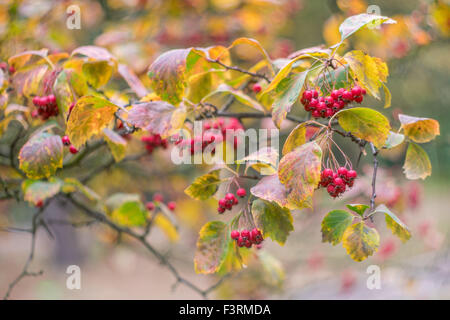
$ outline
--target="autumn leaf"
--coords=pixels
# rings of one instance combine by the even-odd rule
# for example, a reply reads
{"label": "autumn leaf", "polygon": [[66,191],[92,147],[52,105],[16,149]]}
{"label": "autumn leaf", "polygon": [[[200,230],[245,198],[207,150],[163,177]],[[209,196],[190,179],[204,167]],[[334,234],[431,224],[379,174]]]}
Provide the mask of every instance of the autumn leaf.
{"label": "autumn leaf", "polygon": [[68,112],[71,104],[77,100],[79,96],[80,97],[87,94],[89,90],[88,86],[85,79],[83,75],[78,73],[73,69],[66,69],[61,71],[55,81],[53,88],[53,92],[56,98],[59,110],[63,113],[65,118],[66,118]]}
{"label": "autumn leaf", "polygon": [[205,200],[209,198],[215,194],[221,181],[219,177],[220,169],[218,169],[196,178],[192,184],[187,188],[183,191],[189,196],[194,199],[199,200]]}
{"label": "autumn leaf", "polygon": [[277,86],[274,91],[274,101],[272,107],[272,118],[275,125],[279,128],[286,117],[287,113],[289,113],[292,106],[297,100],[301,92],[307,75],[309,71],[305,71],[300,73],[291,75],[281,80]]}
{"label": "autumn leaf", "polygon": [[114,114],[118,109],[118,107],[109,101],[99,97],[93,96],[82,96],[77,102],[75,106],[72,110],[67,124],[66,133],[69,136],[71,143],[77,147],[81,146],[94,135],[100,134],[105,127],[114,119]]}
{"label": "autumn leaf", "polygon": [[322,150],[316,142],[313,141],[302,145],[284,156],[279,163],[278,174],[281,183],[289,190],[288,201],[299,208],[312,207],[312,196],[320,180],[320,175],[322,154]]}
{"label": "autumn leaf", "polygon": [[358,107],[356,108],[346,109],[339,112],[337,114],[339,125],[346,131],[350,132],[360,139],[363,139],[373,143],[378,148],[383,147],[389,134],[390,127],[389,120],[382,114],[372,109],[366,108]]}
{"label": "autumn leaf", "polygon": [[384,23],[388,24],[392,24],[396,23],[396,21],[388,17],[372,14],[365,13],[361,14],[355,15],[349,17],[345,20],[342,23],[339,27],[339,31],[341,35],[341,42],[359,30],[367,26],[372,27],[376,27]]}
{"label": "autumn leaf", "polygon": [[308,121],[301,123],[298,125],[292,130],[287,138],[283,147],[282,154],[283,156],[292,151],[297,147],[298,147],[306,143],[306,129],[308,125],[311,122]]}
{"label": "autumn leaf", "polygon": [[151,132],[154,134],[160,134],[163,139],[178,132],[182,127],[186,118],[186,109],[183,103],[177,109],[172,105],[163,101],[152,101],[150,102],[133,104],[128,113],[128,121],[135,126]]}
{"label": "autumn leaf", "polygon": [[21,170],[25,172],[28,178],[35,179],[47,178],[55,174],[56,170],[62,167],[63,163],[63,147],[60,136],[54,135],[47,132],[39,132],[33,136],[24,144],[19,153],[19,166]]}
{"label": "autumn leaf", "polygon": [[133,227],[134,226],[142,226],[146,224],[148,213],[145,207],[141,201],[139,195],[135,194],[117,193],[108,198],[105,202],[105,205],[107,209],[107,213],[110,215],[112,220],[120,225]]}
{"label": "autumn leaf", "polygon": [[229,236],[229,228],[224,222],[218,221],[211,221],[204,225],[200,231],[197,243],[197,248],[194,259],[194,264],[196,273],[209,274],[217,272],[223,263],[231,247],[230,245],[231,239]]}
{"label": "autumn leaf", "polygon": [[118,162],[122,160],[125,156],[126,152],[127,142],[124,138],[117,133],[113,131],[108,128],[104,128],[103,130],[103,134],[110,150],[116,162]]}
{"label": "autumn leaf", "polygon": [[247,168],[251,167],[252,168],[263,175],[269,175],[273,174],[277,172],[277,168],[279,155],[277,151],[273,148],[269,147],[264,147],[260,149],[239,160],[235,162],[239,164],[245,163],[247,164]]}
{"label": "autumn leaf", "polygon": [[179,238],[179,234],[177,228],[167,216],[163,214],[155,214],[153,219],[152,217],[152,223],[160,229],[161,229],[171,242],[176,242]]}
{"label": "autumn leaf", "polygon": [[151,85],[154,91],[164,100],[172,104],[176,105],[181,102],[186,85],[185,73],[186,65],[186,59],[191,49],[174,49],[176,50],[171,50],[161,55],[153,62],[149,68],[148,75],[151,81]]}
{"label": "autumn leaf", "polygon": [[402,242],[406,242],[407,241],[411,238],[411,234],[409,229],[393,212],[388,209],[385,205],[381,204],[374,210],[374,213],[384,213],[385,215],[386,226],[391,230],[393,234],[399,237]]}
{"label": "autumn leaf", "polygon": [[403,168],[405,174],[407,178],[413,180],[420,179],[424,179],[428,176],[431,175],[432,169],[431,163],[427,153],[423,148],[418,145],[414,143],[409,143],[409,145],[406,154],[405,162]]}
{"label": "autumn leaf", "polygon": [[384,146],[384,148],[389,149],[393,148],[401,144],[405,140],[405,136],[402,134],[397,133],[390,131]]}
{"label": "autumn leaf", "polygon": [[252,213],[255,224],[258,229],[262,231],[264,238],[268,237],[282,245],[285,243],[290,232],[294,230],[293,223],[293,219],[289,209],[283,208],[274,202],[270,202],[258,199],[252,202]]}
{"label": "autumn leaf", "polygon": [[289,204],[288,197],[288,193],[284,185],[279,180],[278,174],[273,174],[273,175],[262,177],[255,186],[250,189],[250,192],[255,196],[262,199],[266,200],[270,202],[276,202],[279,206],[288,208],[293,210],[293,206]]}
{"label": "autumn leaf", "polygon": [[322,236],[322,242],[329,242],[335,245],[341,242],[343,235],[345,231],[353,222],[354,216],[348,212],[344,210],[333,210],[328,213],[324,218],[322,222],[322,230],[321,228]]}
{"label": "autumn leaf", "polygon": [[24,200],[28,201],[34,205],[38,205],[39,201],[41,203],[47,199],[51,198],[60,192],[63,183],[60,179],[52,177],[48,180],[30,180],[28,179],[23,181],[22,186],[22,190],[24,194]]}
{"label": "autumn leaf", "polygon": [[400,121],[405,134],[409,138],[413,141],[417,143],[423,143],[428,142],[434,139],[438,135],[440,135],[440,129],[439,122],[433,119],[427,118],[422,118],[414,117],[402,114],[399,114],[399,121]]}
{"label": "autumn leaf", "polygon": [[359,262],[364,260],[370,256],[378,250],[380,240],[379,235],[376,229],[366,226],[364,222],[360,222],[352,225],[346,229],[342,237],[343,246],[352,259]]}
{"label": "autumn leaf", "polygon": [[109,61],[104,60],[102,61],[87,61],[83,63],[82,70],[84,75],[89,83],[93,87],[97,89],[107,84],[112,75],[115,70],[115,65]]}
{"label": "autumn leaf", "polygon": [[348,52],[344,55],[344,60],[348,63],[353,74],[357,79],[359,84],[365,89],[366,89],[369,94],[378,99],[380,99],[379,93],[379,89],[386,80],[388,73],[388,69],[386,63],[382,62],[380,59],[372,57],[359,50],[356,50]]}
{"label": "autumn leaf", "polygon": [[364,216],[364,212],[369,208],[369,206],[364,204],[349,204],[345,206],[347,207],[347,208],[356,213],[360,216],[362,217]]}
{"label": "autumn leaf", "polygon": [[392,96],[390,92],[390,91],[384,83],[382,83],[381,82],[384,93],[384,97],[385,101],[384,108],[389,108],[391,105]]}

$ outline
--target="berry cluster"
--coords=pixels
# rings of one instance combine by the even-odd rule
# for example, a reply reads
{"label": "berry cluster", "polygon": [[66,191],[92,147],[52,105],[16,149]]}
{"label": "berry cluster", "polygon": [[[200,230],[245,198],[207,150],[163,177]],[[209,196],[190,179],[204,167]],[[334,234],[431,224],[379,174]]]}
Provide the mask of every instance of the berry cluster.
{"label": "berry cluster", "polygon": [[[159,193],[155,193],[153,197],[153,201],[150,201],[146,203],[146,206],[147,210],[152,211],[154,210],[156,206],[155,203],[162,203],[163,201],[163,196]],[[172,201],[171,201],[166,204],[169,210],[174,211],[176,208],[176,202]]]}
{"label": "berry cluster", "polygon": [[37,115],[39,115],[40,116],[42,120],[46,120],[52,116],[55,116],[59,114],[59,110],[57,104],[55,96],[51,94],[47,96],[41,96],[43,97],[37,96],[33,97],[32,101],[33,103],[37,108]]}
{"label": "berry cluster", "polygon": [[253,244],[257,246],[258,247],[262,242],[264,240],[261,231],[256,228],[254,228],[254,229],[250,231],[246,229],[243,230],[239,232],[238,230],[232,230],[231,233],[231,238],[236,241],[238,246],[240,247],[244,247],[250,248]]}
{"label": "berry cluster", "polygon": [[149,134],[151,135],[141,137],[141,141],[146,144],[146,148],[149,154],[151,154],[156,148],[161,147],[166,150],[168,146],[168,142],[167,139],[162,139],[160,135],[158,134]]}
{"label": "berry cluster", "polygon": [[[208,121],[203,121],[203,132],[202,136],[195,137],[191,139],[179,139],[175,141],[175,144],[182,148],[189,148],[190,152],[192,155],[196,152],[203,152],[206,147],[212,143],[219,143],[227,139],[227,132],[234,134],[235,130],[243,129],[242,125],[237,118],[228,118],[230,119],[217,118],[216,120]],[[234,148],[237,148],[238,142],[238,137],[234,136]],[[214,152],[214,149],[211,151]]]}
{"label": "berry cluster", "polygon": [[344,167],[340,167],[336,172],[329,168],[324,169],[321,173],[321,179],[319,185],[326,188],[331,197],[335,198],[345,191],[347,187],[352,187],[357,176],[356,170],[348,170]]}
{"label": "berry cluster", "polygon": [[235,195],[231,193],[227,193],[224,198],[220,199],[218,202],[218,210],[217,208],[218,213],[222,214],[226,211],[224,210],[232,210],[232,208],[233,206],[238,204],[239,202]]}
{"label": "berry cluster", "polygon": [[318,118],[328,118],[332,116],[340,110],[342,110],[346,105],[352,101],[359,103],[363,102],[363,97],[366,93],[366,90],[358,86],[356,86],[348,90],[341,88],[337,90],[333,90],[329,96],[319,96],[319,92],[315,89],[303,91],[301,102],[304,105],[305,111],[310,112],[313,117]]}
{"label": "berry cluster", "polygon": [[76,147],[72,145],[68,136],[66,135],[61,138],[64,146],[69,146],[69,149],[70,153],[74,154],[78,153],[78,149]]}

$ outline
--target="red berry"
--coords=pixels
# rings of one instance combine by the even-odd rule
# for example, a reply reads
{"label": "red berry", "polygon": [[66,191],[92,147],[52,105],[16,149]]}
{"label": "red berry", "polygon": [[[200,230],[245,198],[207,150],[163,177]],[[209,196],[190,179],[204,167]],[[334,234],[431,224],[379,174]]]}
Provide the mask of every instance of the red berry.
{"label": "red berry", "polygon": [[337,171],[338,175],[342,178],[346,178],[347,176],[347,172],[348,172],[346,168],[344,167],[340,167]]}
{"label": "red berry", "polygon": [[363,100],[363,96],[361,95],[359,96],[354,97],[354,101],[358,103],[361,103]]}
{"label": "red berry", "polygon": [[318,105],[319,101],[317,99],[313,98],[310,102],[309,105],[311,108],[316,108]]}
{"label": "red berry", "polygon": [[356,96],[360,96],[362,92],[361,87],[357,86],[356,86],[352,88],[351,91],[351,92],[354,97]]}
{"label": "red berry", "polygon": [[220,205],[217,210],[219,213],[220,214],[224,213],[225,212],[225,208],[224,207],[220,207]]}
{"label": "red berry", "polygon": [[243,247],[245,245],[245,241],[241,235],[237,240],[237,243],[239,247]]}
{"label": "red berry", "polygon": [[243,188],[239,188],[236,193],[238,196],[242,198],[246,196],[246,190]]}
{"label": "red berry", "polygon": [[54,104],[56,103],[56,97],[52,94],[48,96],[49,103]]}
{"label": "red berry", "polygon": [[220,207],[226,208],[225,207],[227,203],[226,199],[220,199],[218,203]]}
{"label": "red berry", "polygon": [[255,93],[259,93],[262,89],[261,85],[257,83],[253,85],[252,89]]}
{"label": "red berry", "polygon": [[247,239],[251,238],[250,237],[250,232],[246,229],[245,229],[241,231],[241,234],[242,238]]}
{"label": "red berry", "polygon": [[249,240],[248,239],[245,243],[245,247],[250,248],[252,246],[252,242]]}
{"label": "red berry", "polygon": [[362,88],[361,90],[361,94],[363,95],[367,95],[365,94],[367,93],[365,89]]}
{"label": "red berry", "polygon": [[311,100],[313,97],[313,95],[311,91],[308,90],[304,92],[303,95],[304,99],[309,100]]}
{"label": "red berry", "polygon": [[315,111],[311,111],[313,112],[311,113],[313,117],[317,118],[321,117],[321,113],[317,110],[313,110]]}
{"label": "red berry", "polygon": [[325,103],[331,106],[332,104],[333,106],[334,100],[331,96],[330,96],[329,96],[325,98]]}
{"label": "red berry", "polygon": [[340,95],[338,90],[333,90],[331,93],[331,97],[335,100],[337,100],[339,98],[339,94]]}
{"label": "red berry", "polygon": [[45,97],[41,97],[41,105],[47,105],[49,104],[49,100],[48,96],[43,96]]}
{"label": "red berry", "polygon": [[354,170],[348,170],[347,175],[346,173],[347,179],[351,180],[356,178],[357,176],[357,172]]}
{"label": "red berry", "polygon": [[163,201],[163,197],[162,194],[158,193],[155,193],[153,197],[153,200],[157,202],[161,202]]}
{"label": "red berry", "polygon": [[68,136],[67,135],[62,137],[62,142],[65,146],[69,146],[70,144],[70,140]]}
{"label": "red berry", "polygon": [[340,100],[337,102],[339,106],[339,109],[343,109],[345,106],[345,102],[342,100]]}
{"label": "red berry", "polygon": [[39,115],[38,110],[33,110],[31,113],[31,117],[33,118],[37,118]]}
{"label": "red berry", "polygon": [[75,146],[71,145],[70,145],[69,149],[70,153],[74,154],[78,153],[78,150]]}
{"label": "red berry", "polygon": [[325,117],[330,117],[334,115],[334,113],[332,109],[331,108],[327,108],[325,113]]}
{"label": "red berry", "polygon": [[167,206],[169,210],[174,211],[176,207],[176,203],[174,201],[170,201],[172,202],[167,203]]}
{"label": "red berry", "polygon": [[335,186],[330,184],[330,185],[327,186],[327,191],[330,195],[334,193],[335,191]]}
{"label": "red berry", "polygon": [[10,66],[8,70],[10,74],[14,74],[16,70],[15,70],[14,66]]}
{"label": "red berry", "polygon": [[318,96],[318,91],[316,90],[311,90],[313,98],[316,98],[317,100]]}
{"label": "red berry", "polygon": [[232,205],[237,205],[239,202],[237,198],[235,197],[233,201]]}
{"label": "red berry", "polygon": [[36,97],[33,97],[32,102],[35,106],[38,106],[39,100],[40,98],[38,96],[34,96]]}
{"label": "red berry", "polygon": [[233,203],[235,198],[234,194],[230,193],[228,193],[225,195],[225,199],[228,201],[232,201]]}
{"label": "red berry", "polygon": [[353,96],[351,92],[349,91],[344,91],[342,95],[342,98],[345,100],[351,101],[353,98]]}
{"label": "red berry", "polygon": [[35,207],[40,208],[43,206],[43,201],[42,200],[38,200],[35,205]]}
{"label": "red berry", "polygon": [[333,176],[333,170],[328,168],[324,169],[322,172],[322,176],[325,178],[332,178]]}
{"label": "red berry", "polygon": [[150,201],[151,202],[147,202],[146,205],[147,210],[151,211],[155,209],[155,205],[154,203]]}
{"label": "red berry", "polygon": [[344,184],[344,182],[342,178],[338,177],[334,179],[333,182],[336,186],[343,186]]}
{"label": "red berry", "polygon": [[239,231],[235,230],[234,229],[231,233],[231,238],[235,240],[239,238],[240,234]]}

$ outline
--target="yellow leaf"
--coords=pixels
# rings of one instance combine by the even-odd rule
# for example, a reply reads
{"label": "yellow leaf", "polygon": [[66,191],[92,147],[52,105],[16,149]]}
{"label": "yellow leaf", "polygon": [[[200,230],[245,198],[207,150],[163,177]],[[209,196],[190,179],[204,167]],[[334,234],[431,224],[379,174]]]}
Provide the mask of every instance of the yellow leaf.
{"label": "yellow leaf", "polygon": [[118,162],[122,160],[125,156],[127,143],[125,139],[117,133],[113,131],[106,127],[103,131],[104,136],[107,143],[116,162]]}
{"label": "yellow leaf", "polygon": [[403,165],[404,172],[407,178],[412,180],[419,179],[424,179],[428,176],[431,175],[432,169],[430,160],[425,150],[418,145],[414,143],[410,143],[407,150],[406,155],[404,166]]}
{"label": "yellow leaf", "polygon": [[423,143],[428,142],[434,139],[436,135],[440,135],[440,129],[439,122],[433,119],[427,118],[422,118],[414,117],[402,114],[399,114],[399,120],[401,123],[405,134],[413,141],[419,143]]}
{"label": "yellow leaf", "polygon": [[78,147],[82,146],[88,139],[97,134],[100,134],[105,127],[113,120],[115,111],[117,111],[118,107],[110,102],[102,98],[93,96],[84,96],[78,100],[70,115],[67,125],[66,132],[69,137],[72,144]]}
{"label": "yellow leaf", "polygon": [[364,260],[378,250],[380,240],[379,235],[376,229],[368,227],[363,222],[359,222],[352,225],[346,229],[343,235],[342,240],[343,246],[352,259],[359,262]]}
{"label": "yellow leaf", "polygon": [[170,241],[175,242],[179,239],[179,235],[177,230],[175,226],[173,224],[170,219],[168,219],[165,215],[161,214],[157,214],[152,222],[161,229],[166,235],[168,237]]}

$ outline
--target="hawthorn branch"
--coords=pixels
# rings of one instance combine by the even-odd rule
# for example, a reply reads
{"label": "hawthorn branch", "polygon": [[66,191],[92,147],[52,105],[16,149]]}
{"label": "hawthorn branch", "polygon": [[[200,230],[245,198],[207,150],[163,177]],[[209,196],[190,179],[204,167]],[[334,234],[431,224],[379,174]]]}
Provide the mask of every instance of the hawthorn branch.
{"label": "hawthorn branch", "polygon": [[374,143],[369,143],[370,146],[372,151],[374,169],[373,167],[372,186],[372,193],[370,201],[370,211],[371,213],[374,209],[375,205],[376,191],[376,183],[378,164],[377,156],[378,154],[378,149],[372,144]]}
{"label": "hawthorn branch", "polygon": [[252,77],[259,78],[264,80],[268,83],[272,82],[271,81],[266,75],[258,73],[254,73],[244,69],[240,68],[236,66],[230,66],[225,64],[218,59],[214,59],[206,58],[207,61],[212,63],[216,63],[228,70],[232,70],[235,71],[252,76]]}
{"label": "hawthorn branch", "polygon": [[159,262],[169,270],[175,278],[176,282],[175,285],[182,284],[190,288],[206,299],[211,292],[221,285],[224,279],[225,278],[220,279],[217,283],[206,289],[202,289],[200,288],[190,281],[182,277],[179,272],[167,258],[166,256],[154,248],[146,239],[146,231],[142,234],[138,233],[130,228],[121,226],[115,223],[102,213],[93,210],[70,195],[66,195],[66,197],[74,206],[83,211],[86,215],[111,228],[120,234],[125,234],[136,240],[148,251],[159,260]]}

